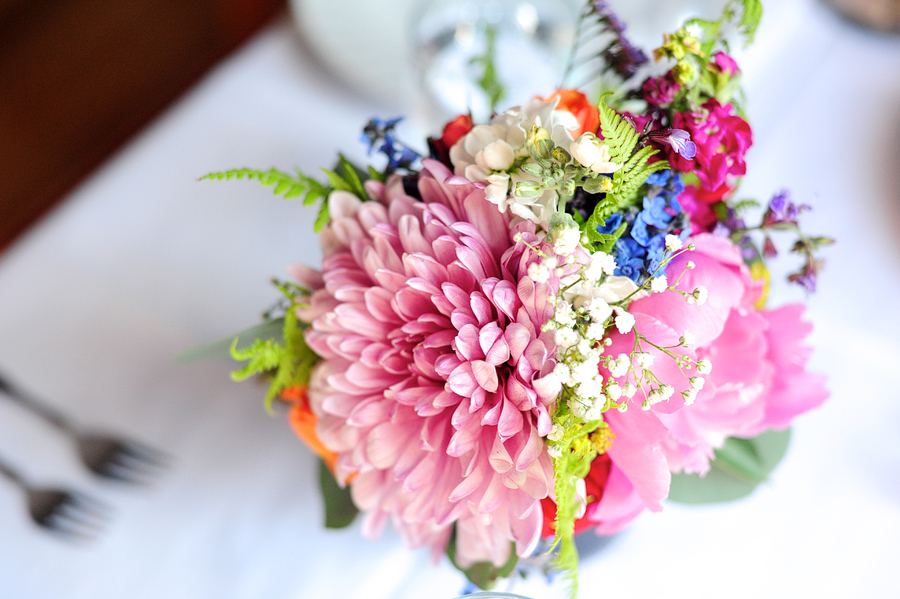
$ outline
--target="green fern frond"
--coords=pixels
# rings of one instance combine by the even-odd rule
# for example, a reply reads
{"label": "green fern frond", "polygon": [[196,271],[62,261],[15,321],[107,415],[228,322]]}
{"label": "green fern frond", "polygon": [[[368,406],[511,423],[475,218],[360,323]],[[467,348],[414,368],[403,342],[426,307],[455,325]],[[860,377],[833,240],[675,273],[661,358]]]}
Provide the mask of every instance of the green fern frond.
{"label": "green fern frond", "polygon": [[612,94],[608,92],[602,96],[598,105],[600,120],[601,132],[605,143],[609,146],[611,161],[618,163],[625,163],[630,159],[638,142],[639,136],[633,126],[607,104],[606,98]]}
{"label": "green fern frond", "polygon": [[272,374],[272,379],[265,398],[266,409],[271,411],[272,402],[283,390],[296,385],[308,385],[312,369],[320,359],[305,342],[304,327],[294,313],[295,302],[285,313],[281,342],[274,339],[256,340],[249,346],[243,349],[237,349],[237,337],[232,344],[230,352],[233,359],[237,361],[249,361],[243,367],[231,373],[232,380],[241,381],[258,374]]}
{"label": "green fern frond", "polygon": [[274,168],[265,171],[247,168],[241,168],[218,172],[210,173],[204,176],[199,180],[218,180],[245,179],[256,180],[267,186],[274,186],[273,193],[288,199],[311,193],[319,194],[319,196],[327,194],[327,188],[317,181],[300,173],[296,177]]}

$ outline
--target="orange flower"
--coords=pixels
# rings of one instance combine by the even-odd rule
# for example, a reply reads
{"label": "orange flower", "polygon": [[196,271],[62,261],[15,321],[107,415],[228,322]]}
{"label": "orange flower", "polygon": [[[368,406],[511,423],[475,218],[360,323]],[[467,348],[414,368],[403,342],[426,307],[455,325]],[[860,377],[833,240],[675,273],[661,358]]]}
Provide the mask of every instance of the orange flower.
{"label": "orange flower", "polygon": [[292,404],[291,408],[288,414],[288,419],[295,432],[328,466],[333,472],[337,454],[327,449],[321,442],[316,433],[316,423],[317,419],[310,409],[305,386],[298,385],[284,390],[281,394],[282,398]]}
{"label": "orange flower", "polygon": [[584,94],[576,90],[559,90],[543,101],[551,101],[557,97],[560,99],[556,109],[568,111],[576,117],[581,128],[571,133],[575,139],[586,132],[597,133],[599,128],[599,111],[597,107],[591,103]]}

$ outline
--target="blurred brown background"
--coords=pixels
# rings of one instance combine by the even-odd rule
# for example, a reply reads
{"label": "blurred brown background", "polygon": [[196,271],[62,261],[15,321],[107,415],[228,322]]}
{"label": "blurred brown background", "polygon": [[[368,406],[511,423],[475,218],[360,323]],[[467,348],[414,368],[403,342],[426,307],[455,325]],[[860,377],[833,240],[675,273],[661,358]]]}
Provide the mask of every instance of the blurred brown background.
{"label": "blurred brown background", "polygon": [[0,251],[132,135],[181,94],[208,69],[282,10],[286,0],[0,0]]}

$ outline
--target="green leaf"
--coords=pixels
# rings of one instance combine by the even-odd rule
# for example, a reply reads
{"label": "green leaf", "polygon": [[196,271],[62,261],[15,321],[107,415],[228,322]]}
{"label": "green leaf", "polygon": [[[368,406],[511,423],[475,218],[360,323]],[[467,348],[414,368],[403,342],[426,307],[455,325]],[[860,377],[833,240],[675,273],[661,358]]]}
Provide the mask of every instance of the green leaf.
{"label": "green leaf", "polygon": [[743,0],[743,13],[740,23],[740,27],[745,37],[745,45],[751,44],[762,17],[763,7],[761,0]]}
{"label": "green leaf", "polygon": [[634,127],[606,103],[606,98],[612,94],[608,92],[602,96],[598,105],[600,120],[601,132],[605,143],[609,146],[611,160],[616,163],[624,164],[631,158],[638,141],[639,136]]}
{"label": "green leaf", "polygon": [[327,202],[323,202],[321,205],[314,224],[314,232],[318,234],[323,230],[326,225],[330,222],[330,215]]}
{"label": "green leaf", "polygon": [[373,166],[369,165],[368,170],[369,179],[384,183],[386,181],[384,174],[378,171]]}
{"label": "green leaf", "polygon": [[254,340],[260,339],[264,340],[280,338],[284,324],[284,318],[277,318],[255,325],[236,334],[213,342],[187,349],[178,354],[175,359],[181,362],[209,359],[231,358],[231,345],[236,342],[238,350],[244,349]]}
{"label": "green leaf", "polygon": [[749,495],[762,481],[766,480],[771,472],[784,456],[790,440],[790,429],[782,431],[769,431],[753,439],[729,438],[721,449],[716,451],[716,459],[712,462],[710,470],[704,478],[694,474],[673,474],[670,490],[669,499],[681,503],[697,504],[730,501]]}
{"label": "green leaf", "polygon": [[489,562],[478,562],[467,568],[461,567],[456,560],[456,531],[454,527],[446,552],[452,564],[466,576],[468,580],[483,590],[487,590],[493,587],[498,578],[506,578],[514,571],[519,559],[515,549],[515,544],[511,542],[510,557],[500,568]]}
{"label": "green leaf", "polygon": [[319,459],[319,482],[325,509],[325,527],[333,529],[345,528],[353,522],[359,511],[353,502],[351,497],[350,486],[342,487],[338,484],[327,465]]}
{"label": "green leaf", "polygon": [[344,180],[349,183],[352,192],[364,201],[369,201],[370,199],[365,189],[362,181],[360,175],[363,172],[354,165],[341,154],[339,154],[339,166],[340,172]]}
{"label": "green leaf", "polygon": [[324,188],[320,183],[311,178],[299,173],[296,177],[274,168],[264,171],[246,168],[241,168],[218,172],[210,173],[200,178],[200,180],[220,180],[243,179],[256,180],[267,186],[274,186],[274,193],[287,199],[300,196],[312,190],[319,191]]}

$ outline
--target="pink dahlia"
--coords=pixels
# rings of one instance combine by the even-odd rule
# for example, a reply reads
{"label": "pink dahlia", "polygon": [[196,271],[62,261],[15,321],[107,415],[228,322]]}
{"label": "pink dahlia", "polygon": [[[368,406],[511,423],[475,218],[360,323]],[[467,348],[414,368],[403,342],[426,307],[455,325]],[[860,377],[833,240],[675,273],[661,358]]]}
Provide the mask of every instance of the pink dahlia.
{"label": "pink dahlia", "polygon": [[525,244],[512,241],[516,231],[537,244],[532,223],[510,227],[509,215],[499,213],[482,188],[452,174],[440,163],[427,161],[418,183],[421,201],[404,194],[401,179],[392,177],[386,185],[368,181],[367,192],[377,201],[361,202],[349,193],[334,192],[328,200],[332,221],[322,235],[324,258],[321,278],[297,271],[304,281],[318,289],[298,316],[310,323],[305,339],[322,360],[314,370],[308,393],[320,441],[337,455],[335,474],[341,484],[350,484],[354,503],[365,512],[364,533],[376,537],[389,519],[411,546],[429,545],[436,559],[444,550],[455,525],[457,560],[463,567],[482,560],[500,565],[508,559],[513,544],[520,555],[530,554],[539,539],[542,521],[541,500],[552,491],[552,466],[542,438],[551,430],[549,411],[561,388],[553,373],[555,346],[552,335],[540,330],[554,310],[549,302],[559,281],[536,283],[526,275],[528,264],[537,259]]}
{"label": "pink dahlia", "polygon": [[[674,258],[666,272],[686,293],[702,285],[711,291],[706,303],[690,305],[675,291],[649,295],[632,303],[629,309],[636,319],[635,329],[660,347],[674,347],[685,330],[694,334],[697,342],[689,348],[677,348],[676,352],[696,360],[708,360],[713,367],[689,409],[679,393],[643,412],[638,401],[626,413],[607,412],[607,419],[616,437],[608,452],[612,462],[601,500],[587,509],[586,517],[599,524],[598,531],[607,534],[623,527],[644,509],[659,510],[661,500],[667,496],[671,470],[706,474],[716,449],[730,436],[750,438],[770,429],[785,429],[795,416],[820,405],[828,396],[823,376],[809,374],[805,367],[810,350],[802,345],[812,326],[802,321],[803,305],[790,305],[774,310],[758,310],[753,306],[761,290],[753,281],[737,247],[728,240],[705,233],[691,238],[697,249]],[[654,356],[652,370],[660,380],[681,392],[691,387],[672,359],[645,345],[644,350]],[[634,345],[634,335],[613,333],[609,353],[629,352]],[[696,269],[685,269],[688,260],[695,262]],[[689,376],[701,376],[694,369]]]}

